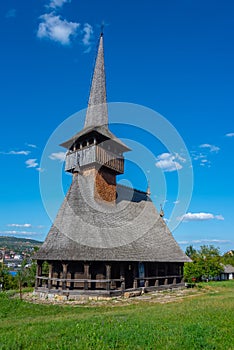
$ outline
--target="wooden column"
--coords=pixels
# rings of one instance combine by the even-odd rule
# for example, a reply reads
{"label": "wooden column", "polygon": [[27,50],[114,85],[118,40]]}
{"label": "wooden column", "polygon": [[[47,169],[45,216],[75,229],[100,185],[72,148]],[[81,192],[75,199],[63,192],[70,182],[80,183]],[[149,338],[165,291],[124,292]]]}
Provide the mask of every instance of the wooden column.
{"label": "wooden column", "polygon": [[169,264],[165,263],[164,271],[165,275],[164,285],[167,285],[168,283],[168,277],[167,279],[168,271],[168,265]]}
{"label": "wooden column", "polygon": [[168,274],[168,265],[166,262],[164,266],[164,271],[166,277]]}
{"label": "wooden column", "polygon": [[[63,263],[62,265],[63,269],[63,277],[61,278],[66,279],[67,279],[67,268],[68,264],[67,263]],[[66,281],[63,281],[62,284],[62,289],[65,290],[66,288]]]}
{"label": "wooden column", "polygon": [[[111,278],[111,266],[110,264],[106,264],[106,279],[110,280]],[[106,290],[110,290],[110,282],[107,282],[106,285]]]}
{"label": "wooden column", "polygon": [[[41,277],[42,273],[42,263],[41,261],[37,261],[36,272],[36,276],[37,276]],[[42,281],[41,279],[36,278],[36,283],[35,287],[38,288],[36,287],[41,287]]]}
{"label": "wooden column", "polygon": [[[148,263],[146,262],[144,263],[145,269],[145,276],[146,278],[149,277],[148,274]],[[144,286],[147,287],[149,286],[149,281],[150,280],[146,279],[145,280]]]}
{"label": "wooden column", "polygon": [[159,286],[159,280],[157,278],[155,281],[155,286]]}
{"label": "wooden column", "polygon": [[[84,279],[88,279],[87,280],[89,279],[89,265],[90,267],[89,263],[84,263]],[[88,290],[88,281],[86,281],[84,283],[84,289],[87,290]]]}
{"label": "wooden column", "polygon": [[181,282],[182,284],[184,281],[184,265],[183,263],[180,267],[180,272],[181,278],[180,276]]}
{"label": "wooden column", "polygon": [[158,276],[158,263],[156,263],[155,270],[155,275]]}
{"label": "wooden column", "polygon": [[133,266],[133,287],[135,290],[138,286],[137,276],[138,274],[138,267],[137,263],[134,263]]}
{"label": "wooden column", "polygon": [[52,281],[51,280],[53,272],[53,264],[51,263],[49,263],[49,274],[48,278],[49,276],[48,283],[48,289],[51,289],[52,285]]}
{"label": "wooden column", "polygon": [[[155,274],[158,278],[158,263],[156,263],[155,268]],[[159,281],[157,278],[155,281],[155,286],[158,286],[159,285]]]}
{"label": "wooden column", "polygon": [[122,291],[125,290],[125,274],[124,263],[121,263],[120,266],[120,279],[124,279],[123,280],[121,283],[121,289]]}

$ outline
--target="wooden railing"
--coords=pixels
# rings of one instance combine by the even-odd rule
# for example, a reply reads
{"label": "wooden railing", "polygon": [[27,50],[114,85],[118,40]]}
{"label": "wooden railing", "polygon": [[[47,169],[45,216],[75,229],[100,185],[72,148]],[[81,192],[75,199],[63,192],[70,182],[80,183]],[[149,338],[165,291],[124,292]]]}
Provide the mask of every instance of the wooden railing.
{"label": "wooden railing", "polygon": [[[62,287],[62,290],[66,290],[66,289],[71,287],[71,284],[79,283],[83,285],[79,288],[75,287],[71,289],[82,289],[82,288],[86,290],[91,289],[91,284],[95,284],[97,283],[103,285],[102,288],[107,290],[116,289],[117,284],[121,290],[125,289],[125,278],[113,279],[92,279],[82,278],[84,279],[78,278],[79,279],[73,278],[58,278],[43,276],[36,276],[36,287],[43,287],[49,289],[47,290],[53,289],[55,284],[58,287]],[[169,275],[167,276],[163,276],[141,277],[137,277],[133,279],[133,284],[132,288],[136,289],[137,288],[146,287],[144,288],[151,287],[155,287],[171,285],[175,285],[183,281],[183,275]],[[70,286],[66,285],[70,283]]]}
{"label": "wooden railing", "polygon": [[82,149],[74,151],[69,151],[66,156],[65,171],[73,171],[77,166],[77,169],[93,163],[97,163],[101,165],[104,165],[109,168],[119,173],[124,173],[124,159],[122,155],[116,154],[97,145],[94,145],[87,148]]}
{"label": "wooden railing", "polygon": [[41,287],[43,283],[44,280],[45,282],[46,288],[51,289],[52,285],[52,282],[59,283],[57,284],[62,284],[62,289],[66,289],[67,287],[67,283],[82,283],[84,288],[85,289],[89,289],[90,284],[93,283],[99,283],[104,285],[103,289],[104,288],[108,289],[107,290],[111,289],[115,289],[112,287],[115,286],[116,282],[120,284],[121,285],[124,281],[124,279],[83,279],[61,278],[57,278],[42,276],[36,276],[36,280],[37,282],[36,287]]}
{"label": "wooden railing", "polygon": [[118,156],[110,151],[103,149],[102,147],[96,146],[96,161],[101,164],[103,164],[108,167],[114,170],[120,172],[118,173],[123,173],[124,171],[124,159],[122,156]]}
{"label": "wooden railing", "polygon": [[174,285],[181,282],[183,278],[183,276],[181,275],[170,275],[166,276],[161,276],[143,277],[144,278],[139,277],[135,278],[134,281],[134,287],[136,288],[143,285],[140,284],[144,284],[144,287],[154,286],[156,287],[160,285],[165,285],[172,284]]}

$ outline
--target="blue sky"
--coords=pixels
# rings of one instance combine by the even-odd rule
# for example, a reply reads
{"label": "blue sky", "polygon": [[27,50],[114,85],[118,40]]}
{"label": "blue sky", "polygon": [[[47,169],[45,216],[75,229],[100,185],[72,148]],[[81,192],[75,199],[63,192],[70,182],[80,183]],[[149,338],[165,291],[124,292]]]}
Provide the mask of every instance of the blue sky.
{"label": "blue sky", "polygon": [[[194,183],[191,201],[183,215],[174,219],[183,221],[172,232],[183,249],[190,243],[197,247],[203,244],[215,244],[223,252],[234,248],[233,228],[234,224],[234,187],[233,183],[234,173],[233,155],[234,151],[234,18],[234,5],[232,1],[186,0],[172,1],[134,0],[102,1],[48,0],[35,2],[10,0],[0,4],[1,50],[0,63],[1,129],[0,148],[1,170],[0,189],[1,199],[0,234],[27,237],[43,240],[47,234],[51,221],[43,205],[40,192],[39,176],[44,186],[51,166],[53,177],[63,178],[63,189],[66,193],[71,177],[62,174],[62,160],[64,150],[55,143],[46,147],[47,142],[60,124],[70,116],[86,108],[101,22],[105,22],[105,34],[104,38],[108,101],[137,104],[156,111],[172,124],[182,140],[191,158]],[[168,144],[157,141],[157,122],[149,115],[147,122],[153,138],[144,131],[144,120],[140,122],[141,132],[133,127],[113,125],[113,131],[128,142],[133,151],[127,156],[125,180],[127,177],[134,187],[145,190],[149,179],[153,199],[158,210],[162,202],[169,227],[172,213],[176,206],[184,201],[185,191],[178,200],[178,186],[180,175],[191,165],[181,150],[168,149]],[[54,137],[54,142],[62,141],[83,127],[82,112],[64,134]],[[61,196],[51,190],[49,182],[47,200],[54,216],[61,202]],[[129,123],[135,125],[134,116],[130,116]],[[49,168],[42,168],[43,158]],[[117,116],[113,122],[119,123]]]}

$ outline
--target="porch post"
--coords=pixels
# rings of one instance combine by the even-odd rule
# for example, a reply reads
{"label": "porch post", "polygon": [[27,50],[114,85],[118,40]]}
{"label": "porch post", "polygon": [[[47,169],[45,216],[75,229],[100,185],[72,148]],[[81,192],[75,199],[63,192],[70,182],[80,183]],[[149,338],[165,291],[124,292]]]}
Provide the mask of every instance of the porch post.
{"label": "porch post", "polygon": [[[63,269],[63,279],[65,279],[66,281],[67,277],[67,269],[68,265],[67,263],[63,263],[62,265]],[[63,281],[62,284],[62,290],[65,290],[66,288],[66,286],[67,282],[65,281]]]}
{"label": "porch post", "polygon": [[133,287],[135,290],[138,286],[137,276],[138,272],[137,267],[138,267],[136,263],[134,263],[133,266]]}
{"label": "porch post", "polygon": [[48,278],[49,276],[48,283],[48,289],[50,290],[52,286],[52,281],[51,280],[53,272],[53,265],[50,261],[49,266],[49,274]]}
{"label": "porch post", "polygon": [[[145,278],[149,277],[148,274],[148,262],[146,262],[144,263],[145,267]],[[145,279],[144,287],[148,287],[149,285],[149,280],[147,279]]]}
{"label": "porch post", "polygon": [[[110,264],[106,264],[106,279],[109,280],[111,279],[111,266]],[[110,290],[110,282],[106,282],[106,290]]]}
{"label": "porch post", "polygon": [[122,291],[125,290],[125,274],[124,267],[124,263],[121,263],[120,266],[120,279],[124,280],[121,282],[121,289]]}
{"label": "porch post", "polygon": [[36,271],[36,284],[35,286],[36,288],[41,286],[42,282],[42,280],[37,278],[37,276],[40,277],[41,277],[42,273],[42,263],[41,261],[37,261]]}
{"label": "porch post", "polygon": [[181,274],[180,278],[182,284],[184,281],[184,263],[182,263],[180,267],[180,276]]}
{"label": "porch post", "polygon": [[[158,263],[156,263],[155,270],[155,274],[157,278],[158,276]],[[158,286],[159,284],[159,280],[156,278],[155,282],[155,286]]]}
{"label": "porch post", "polygon": [[[84,277],[85,279],[89,279],[89,265],[90,267],[89,263],[84,263]],[[84,289],[87,290],[88,290],[88,283],[86,280],[84,283]]]}
{"label": "porch post", "polygon": [[168,283],[168,277],[167,279],[168,271],[168,265],[166,262],[165,265],[163,266],[165,266],[164,270],[165,272],[165,276],[164,285],[167,285]]}

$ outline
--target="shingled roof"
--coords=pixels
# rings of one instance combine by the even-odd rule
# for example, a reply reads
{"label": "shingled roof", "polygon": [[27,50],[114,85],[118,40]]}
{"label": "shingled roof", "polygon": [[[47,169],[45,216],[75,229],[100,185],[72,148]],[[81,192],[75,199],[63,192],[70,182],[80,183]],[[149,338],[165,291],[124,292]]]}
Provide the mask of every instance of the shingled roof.
{"label": "shingled roof", "polygon": [[84,128],[80,131],[74,135],[68,140],[59,145],[61,146],[70,149],[76,140],[80,139],[82,136],[87,135],[92,132],[98,133],[106,138],[111,140],[118,144],[119,148],[125,152],[131,149],[128,147],[109,130],[108,125],[108,115],[106,93],[106,84],[105,71],[104,60],[103,37],[103,33],[101,33],[98,48],[96,60],[93,74],[89,97],[88,107],[86,113]]}
{"label": "shingled roof", "polygon": [[229,274],[234,273],[234,266],[230,265],[226,265],[224,266],[223,267],[223,272]]}
{"label": "shingled roof", "polygon": [[84,128],[85,127],[107,125],[108,123],[108,116],[106,100],[106,83],[104,61],[103,36],[103,33],[101,33],[99,43],[95,66],[92,79],[92,83],[90,91],[88,106],[86,116]]}
{"label": "shingled roof", "polygon": [[99,126],[93,127],[94,126],[87,127],[83,129],[77,133],[68,140],[64,142],[61,144],[59,145],[61,146],[68,149],[73,145],[75,141],[84,135],[87,135],[92,132],[96,132],[103,136],[108,140],[110,139],[112,141],[116,142],[119,146],[124,152],[130,151],[130,148],[128,147],[118,138],[109,130],[107,125],[101,125],[103,126]]}
{"label": "shingled roof", "polygon": [[141,261],[174,262],[185,262],[190,261],[178,245],[162,218],[161,218],[154,205],[146,193],[117,184],[117,194],[118,196],[116,204],[96,201],[94,198],[94,180],[92,176],[83,176],[79,174],[73,177],[73,181],[55,220],[44,243],[37,254],[36,259],[40,260],[67,260],[80,261],[85,260],[90,261]]}

